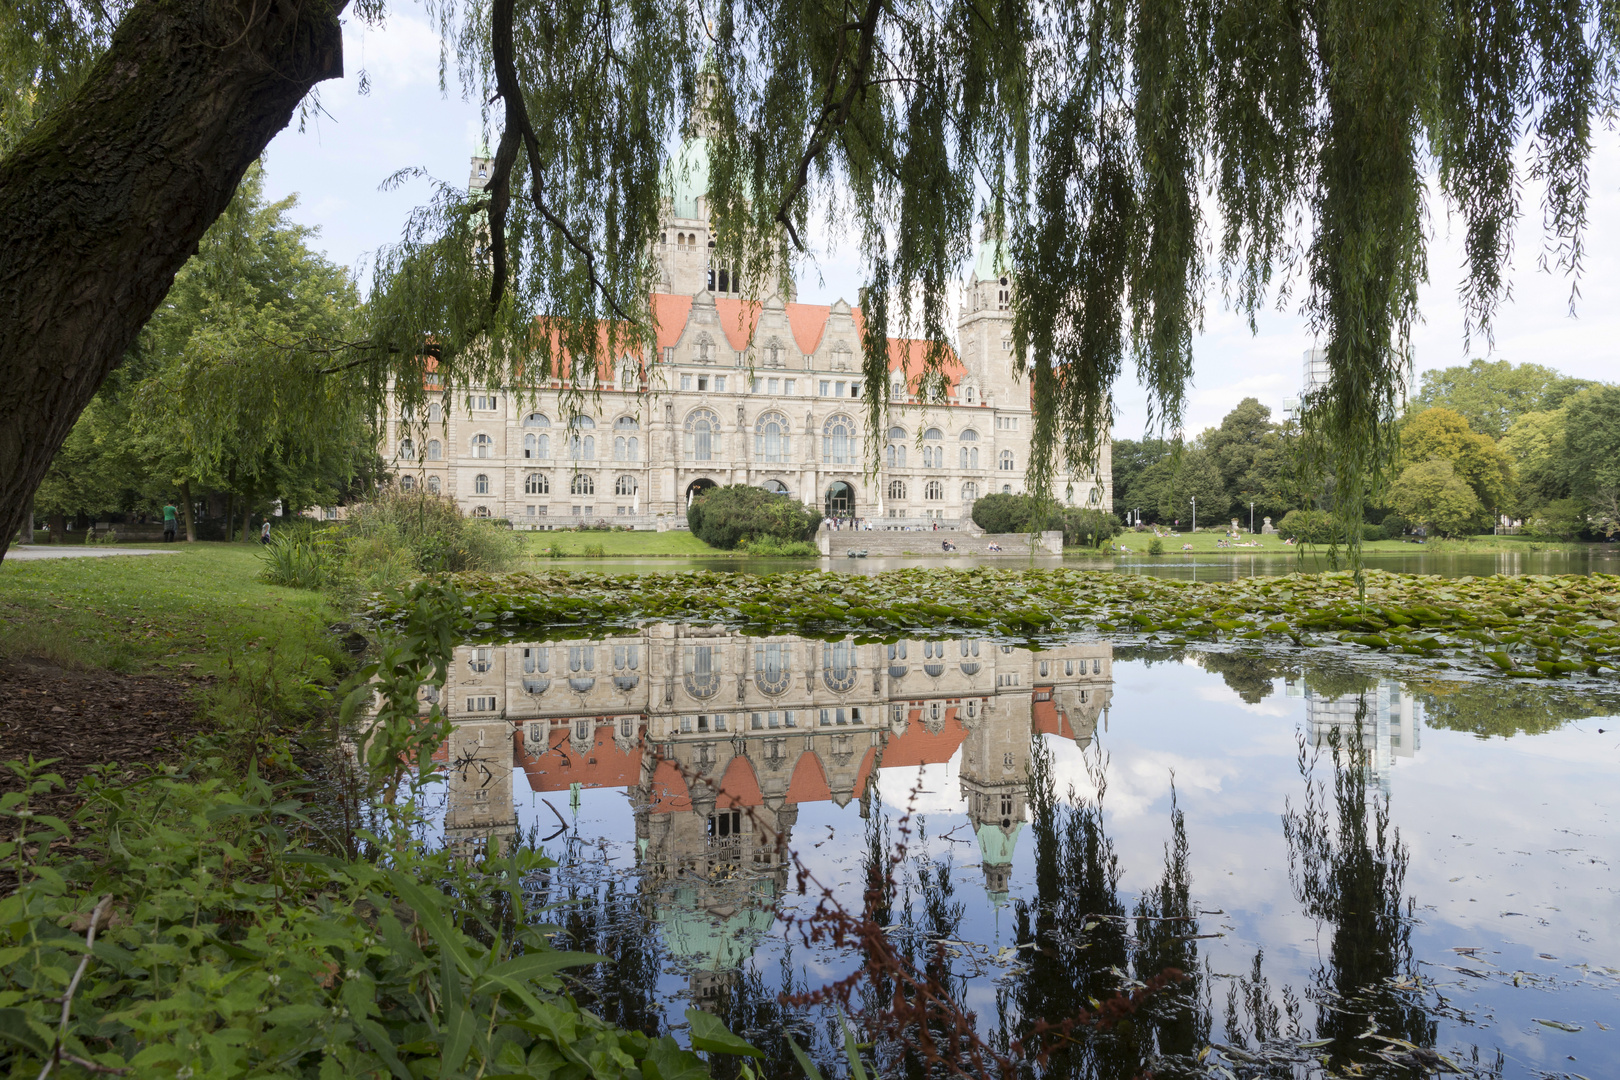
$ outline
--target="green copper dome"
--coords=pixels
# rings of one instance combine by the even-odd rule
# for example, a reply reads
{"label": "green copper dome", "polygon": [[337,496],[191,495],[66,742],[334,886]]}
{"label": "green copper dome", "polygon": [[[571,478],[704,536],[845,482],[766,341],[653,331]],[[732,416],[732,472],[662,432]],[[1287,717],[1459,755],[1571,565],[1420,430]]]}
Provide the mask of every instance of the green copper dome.
{"label": "green copper dome", "polygon": [[664,189],[672,199],[674,217],[691,219],[699,217],[698,200],[706,197],[709,185],[709,146],[706,137],[696,136],[686,140],[680,151],[666,169]]}

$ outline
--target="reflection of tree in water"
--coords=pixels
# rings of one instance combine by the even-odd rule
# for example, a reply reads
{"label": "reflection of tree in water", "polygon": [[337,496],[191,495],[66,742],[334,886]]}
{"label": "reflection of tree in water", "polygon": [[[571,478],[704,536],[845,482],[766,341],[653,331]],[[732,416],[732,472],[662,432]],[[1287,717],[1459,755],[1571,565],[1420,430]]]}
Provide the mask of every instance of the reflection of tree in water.
{"label": "reflection of tree in water", "polygon": [[1203,652],[1198,655],[1199,662],[1206,670],[1220,675],[1227,687],[1234,690],[1245,703],[1257,704],[1272,694],[1280,668],[1275,660],[1261,655],[1239,652]]}
{"label": "reflection of tree in water", "polygon": [[1518,680],[1468,681],[1425,679],[1407,682],[1407,688],[1422,706],[1428,727],[1470,732],[1482,736],[1512,736],[1520,733],[1535,734],[1557,729],[1567,721],[1614,714],[1620,706],[1612,695],[1600,695],[1588,689],[1573,689]]}
{"label": "reflection of tree in water", "polygon": [[[1325,782],[1316,778],[1302,737],[1298,764],[1305,783],[1304,805],[1296,810],[1291,803],[1282,820],[1290,858],[1290,880],[1302,909],[1319,924],[1332,924],[1332,942],[1308,995],[1317,1007],[1317,1038],[1331,1040],[1327,1052],[1335,1068],[1376,1062],[1378,1050],[1389,1060],[1421,1070],[1440,1063],[1432,1049],[1437,1026],[1422,1004],[1410,942],[1410,920],[1402,915],[1404,879],[1410,855],[1397,830],[1390,827],[1388,799],[1369,795],[1367,753],[1357,742],[1341,747],[1336,731],[1329,737],[1335,769],[1331,804]],[[1366,1037],[1369,1032],[1400,1040],[1400,1044]],[[1364,694],[1357,708],[1358,722],[1368,709]]]}
{"label": "reflection of tree in water", "polygon": [[1167,844],[1163,877],[1128,914],[1118,895],[1120,869],[1117,856],[1104,828],[1105,760],[1100,753],[1087,759],[1097,797],[1060,800],[1055,789],[1052,754],[1043,739],[1037,739],[1032,755],[1029,798],[1036,849],[1036,898],[1017,903],[1018,945],[1025,962],[998,996],[1004,1028],[996,1035],[1001,1046],[1035,1038],[1038,1019],[1056,1021],[1162,976],[1168,968],[1182,973],[1182,980],[1147,999],[1143,1005],[1107,1030],[1077,1029],[1071,1041],[1058,1047],[1044,1067],[1026,1063],[1024,1075],[1114,1080],[1180,1063],[1189,1066],[1209,1039],[1209,1014],[1201,1002],[1196,913],[1191,904],[1187,841],[1182,812],[1172,805],[1172,840]]}

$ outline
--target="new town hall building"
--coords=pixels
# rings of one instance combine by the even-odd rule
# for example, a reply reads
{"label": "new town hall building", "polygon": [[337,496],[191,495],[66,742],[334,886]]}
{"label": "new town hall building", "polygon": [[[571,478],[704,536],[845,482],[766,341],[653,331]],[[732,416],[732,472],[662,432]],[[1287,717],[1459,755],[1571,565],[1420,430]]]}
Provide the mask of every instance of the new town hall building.
{"label": "new town hall building", "polygon": [[[827,305],[796,303],[791,285],[778,282],[761,303],[746,300],[733,274],[711,257],[706,140],[690,138],[670,175],[652,304],[658,332],[652,355],[608,369],[565,403],[562,383],[530,388],[453,387],[417,421],[389,415],[381,451],[405,489],[420,487],[452,497],[468,515],[509,519],[517,528],[554,528],[601,521],[643,528],[685,528],[685,507],[696,492],[713,485],[753,484],[790,495],[834,515],[866,518],[883,527],[953,525],[969,516],[973,501],[986,493],[1024,491],[1031,435],[1029,383],[1014,379],[1009,281],[991,243],[983,243],[965,284],[956,352],[947,363],[944,393],[919,396],[925,342],[890,338],[890,385],[869,387],[861,377],[861,311],[841,299]],[[1055,494],[1072,505],[1113,508],[1107,447],[1096,475],[1060,477]],[[867,394],[889,395],[886,430],[868,431]],[[866,468],[873,438],[881,448],[881,468],[875,477]],[[490,161],[475,157],[471,183],[479,186]]]}

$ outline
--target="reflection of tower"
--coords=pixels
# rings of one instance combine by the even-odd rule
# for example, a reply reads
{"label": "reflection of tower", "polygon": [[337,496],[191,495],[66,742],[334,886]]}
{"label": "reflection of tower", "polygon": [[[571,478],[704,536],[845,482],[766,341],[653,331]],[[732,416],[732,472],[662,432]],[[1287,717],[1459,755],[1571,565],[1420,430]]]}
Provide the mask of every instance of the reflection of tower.
{"label": "reflection of tower", "polygon": [[1367,754],[1368,779],[1389,795],[1395,757],[1413,757],[1421,739],[1416,705],[1412,696],[1393,680],[1380,679],[1375,687],[1364,692],[1327,697],[1307,684],[1300,690],[1293,681],[1289,688],[1291,696],[1303,694],[1306,704],[1310,743],[1313,748],[1325,749],[1334,744],[1336,732],[1338,745],[1343,748],[1357,747]]}
{"label": "reflection of tower", "polygon": [[1004,903],[1009,892],[1013,853],[1026,815],[1032,732],[1028,710],[1014,707],[1015,700],[997,700],[996,705],[965,725],[970,729],[963,745],[960,774],[961,789],[979,846],[987,893],[996,904]]}
{"label": "reflection of tower", "polygon": [[447,784],[445,830],[447,845],[463,858],[478,858],[488,844],[498,850],[516,839],[517,824],[512,787],[512,742],[509,725],[503,720],[456,723],[446,744]]}

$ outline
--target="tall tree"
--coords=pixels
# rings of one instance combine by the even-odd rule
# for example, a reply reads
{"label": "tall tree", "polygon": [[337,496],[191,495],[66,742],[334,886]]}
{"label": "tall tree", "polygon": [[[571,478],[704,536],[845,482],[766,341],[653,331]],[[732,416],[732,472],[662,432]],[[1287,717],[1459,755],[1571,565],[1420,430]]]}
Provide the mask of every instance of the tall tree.
{"label": "tall tree", "polygon": [[[1035,490],[1051,484],[1057,448],[1081,472],[1112,420],[1110,389],[1131,356],[1165,430],[1178,428],[1207,281],[1205,175],[1220,222],[1218,272],[1250,316],[1278,289],[1305,282],[1303,309],[1327,345],[1333,375],[1304,413],[1337,483],[1336,507],[1355,519],[1394,457],[1388,417],[1400,399],[1419,282],[1425,277],[1426,165],[1465,226],[1467,324],[1487,330],[1503,285],[1524,160],[1545,180],[1543,213],[1565,269],[1581,266],[1592,116],[1607,104],[1620,15],[1600,0],[1505,0],[1484,8],[1427,1],[1088,0],[1081,5],[870,0],[865,3],[683,3],[471,0],[436,7],[464,87],[500,109],[488,185],[471,194],[444,189],[379,263],[366,347],[353,356],[377,395],[393,376],[411,394],[425,352],[461,382],[545,378],[558,351],[614,360],[652,340],[646,291],[674,133],[683,125],[706,140],[708,204],[718,215],[718,257],[744,269],[744,286],[759,290],[823,211],[862,237],[867,385],[887,382],[886,334],[906,328],[931,340],[930,365],[946,363],[946,297],[985,209],[1014,268],[1015,370],[1032,375]],[[315,83],[341,70],[340,1],[132,0],[125,9],[18,0],[0,38],[6,94],[8,144],[0,163],[0,221],[8,251],[0,276],[0,537],[7,537],[72,422],[123,355],[243,173]],[[378,21],[383,0],[363,0],[355,14]],[[537,316],[555,319],[558,335],[532,333]],[[887,396],[867,398],[879,425]]]}
{"label": "tall tree", "polygon": [[1400,429],[1401,448],[1407,467],[1438,458],[1450,462],[1457,477],[1470,486],[1481,505],[1490,513],[1505,510],[1511,506],[1513,476],[1511,461],[1489,436],[1472,431],[1466,419],[1449,408],[1431,408],[1407,417]]}
{"label": "tall tree", "polygon": [[1436,407],[1447,408],[1463,416],[1473,431],[1501,439],[1518,419],[1528,413],[1558,409],[1572,395],[1597,384],[1590,381],[1566,376],[1551,368],[1531,363],[1513,364],[1507,361],[1490,362],[1476,358],[1467,365],[1427,371],[1422,374],[1420,391],[1412,398],[1411,412]]}
{"label": "tall tree", "polygon": [[1288,492],[1292,477],[1292,460],[1281,426],[1272,422],[1270,409],[1251,397],[1242,400],[1223,420],[1219,428],[1206,431],[1201,438],[1220,469],[1223,485],[1233,504],[1233,511],[1243,517],[1253,503],[1253,513],[1262,518],[1268,516],[1280,519],[1290,506]]}
{"label": "tall tree", "polygon": [[1620,532],[1620,386],[1605,386],[1576,395],[1566,407],[1564,455],[1572,495],[1582,503],[1592,527],[1610,537]]}

